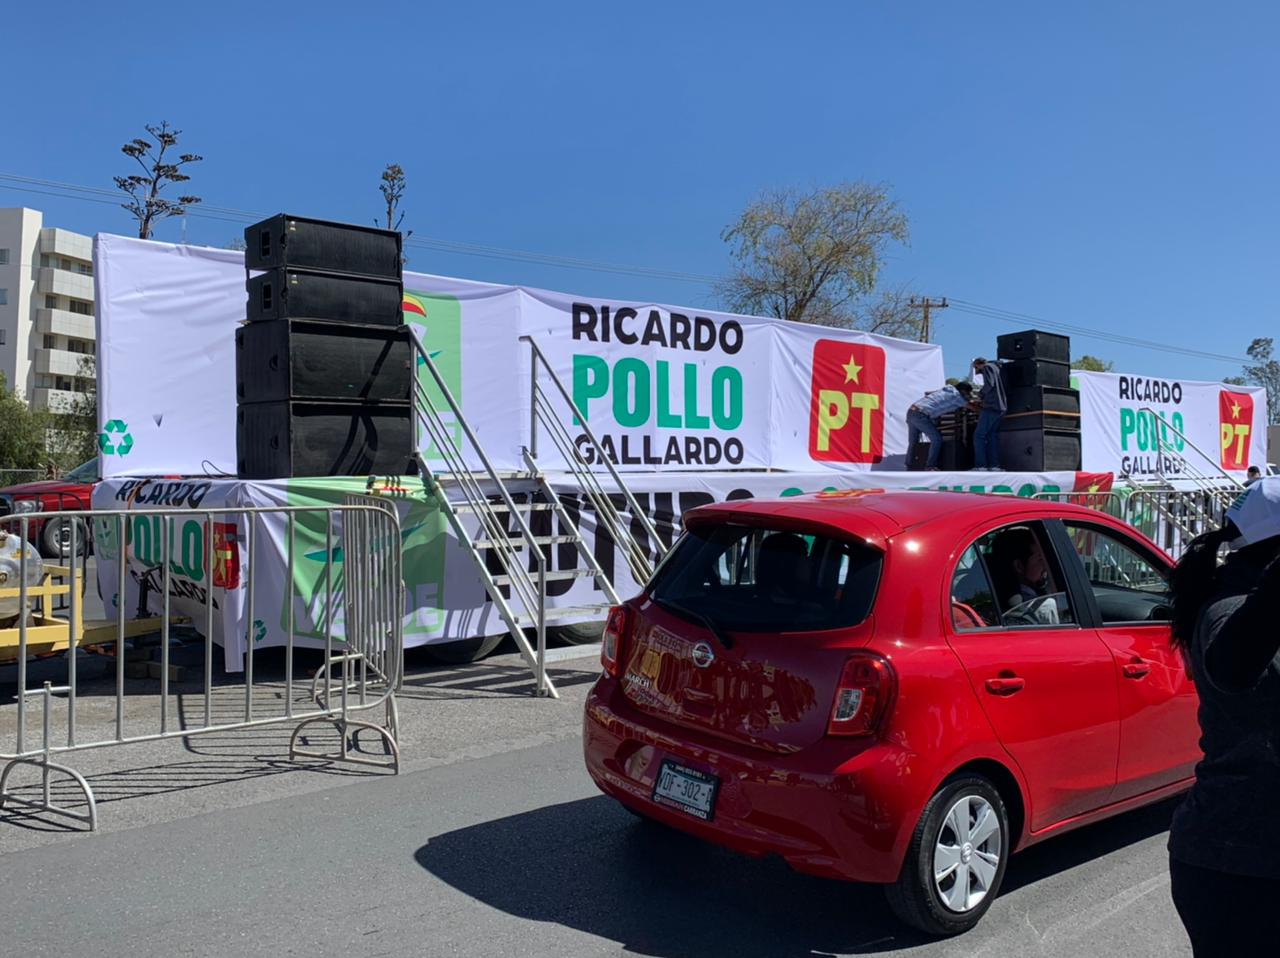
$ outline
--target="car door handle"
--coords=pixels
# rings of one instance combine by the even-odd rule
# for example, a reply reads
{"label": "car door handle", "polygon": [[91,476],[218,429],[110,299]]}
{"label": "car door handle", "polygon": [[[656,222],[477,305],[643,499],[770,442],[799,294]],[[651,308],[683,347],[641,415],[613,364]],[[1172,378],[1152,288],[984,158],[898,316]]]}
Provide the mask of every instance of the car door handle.
{"label": "car door handle", "polygon": [[986,679],[985,686],[987,691],[993,694],[1005,696],[1014,694],[1022,690],[1026,686],[1023,678],[1011,675],[1003,675],[998,677]]}
{"label": "car door handle", "polygon": [[1143,660],[1138,659],[1122,665],[1122,673],[1126,678],[1135,679],[1139,679],[1145,677],[1150,671],[1150,664]]}

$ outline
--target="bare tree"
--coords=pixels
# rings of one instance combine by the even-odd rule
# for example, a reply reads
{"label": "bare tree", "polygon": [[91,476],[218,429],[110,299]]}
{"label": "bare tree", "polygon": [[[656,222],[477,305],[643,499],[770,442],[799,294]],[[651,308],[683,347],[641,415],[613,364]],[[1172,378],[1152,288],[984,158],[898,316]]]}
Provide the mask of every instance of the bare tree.
{"label": "bare tree", "polygon": [[[381,184],[379,188],[385,201],[385,228],[389,230],[399,230],[405,214],[398,209],[406,187],[406,176],[401,166],[393,163],[387,165],[381,175]],[[405,237],[411,236],[413,231],[408,230]]]}
{"label": "bare tree", "polygon": [[901,290],[886,294],[879,303],[866,301],[875,288],[885,251],[890,244],[908,241],[908,220],[883,185],[853,182],[802,193],[790,189],[763,192],[720,237],[730,245],[736,271],[719,285],[719,292],[730,308],[740,312],[772,315],[786,320],[852,328],[879,324],[879,331],[910,328]]}
{"label": "bare tree", "polygon": [[113,177],[115,185],[130,197],[129,202],[121,204],[138,222],[140,239],[150,239],[158,221],[166,218],[185,215],[188,206],[200,203],[202,198],[191,195],[179,196],[175,202],[159,195],[167,185],[186,182],[191,178],[181,171],[183,166],[203,160],[201,156],[188,153],[165,156],[176,146],[182,131],[170,127],[166,120],[159,125],[147,124],[145,129],[155,142],[142,138],[136,138],[120,147],[123,153],[135,159],[143,173]]}

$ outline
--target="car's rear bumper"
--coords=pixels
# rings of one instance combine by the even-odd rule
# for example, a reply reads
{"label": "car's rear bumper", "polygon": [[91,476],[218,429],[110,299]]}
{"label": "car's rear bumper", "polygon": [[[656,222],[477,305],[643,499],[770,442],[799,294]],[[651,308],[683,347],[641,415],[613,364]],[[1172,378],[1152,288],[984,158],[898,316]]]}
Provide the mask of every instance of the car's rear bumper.
{"label": "car's rear bumper", "polygon": [[[708,736],[663,723],[634,709],[621,694],[615,681],[602,677],[588,697],[584,719],[584,756],[588,772],[603,792],[644,815],[714,843],[754,857],[776,853],[798,871],[840,879],[886,883],[898,878],[908,838],[920,812],[904,779],[911,756],[896,746],[878,742],[865,747],[850,740],[826,740],[801,753],[774,755],[738,748]],[[652,801],[655,778],[665,757],[716,776],[720,783],[712,820],[708,821]]]}

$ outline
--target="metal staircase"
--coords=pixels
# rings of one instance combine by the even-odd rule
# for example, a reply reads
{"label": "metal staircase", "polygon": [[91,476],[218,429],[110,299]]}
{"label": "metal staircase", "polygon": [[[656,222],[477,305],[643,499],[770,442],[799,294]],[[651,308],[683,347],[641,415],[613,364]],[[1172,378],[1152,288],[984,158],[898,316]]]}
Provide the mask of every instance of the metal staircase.
{"label": "metal staircase", "polygon": [[[435,498],[458,541],[470,556],[485,590],[534,675],[537,695],[559,697],[547,670],[548,663],[595,654],[599,645],[547,650],[547,624],[593,616],[600,619],[621,599],[537,461],[538,425],[542,422],[567,465],[567,472],[596,511],[597,522],[616,542],[638,582],[646,582],[654,568],[618,508],[619,498],[629,509],[632,521],[647,533],[657,556],[666,551],[653,526],[590,431],[565,388],[531,340],[533,409],[530,445],[522,451],[526,471],[503,473],[495,468],[432,359],[407,326],[420,375],[414,376],[415,422],[430,440],[440,467],[432,468],[419,454],[418,467],[426,491]],[[619,492],[612,497],[607,493],[556,416],[539,381],[540,366],[584,426],[595,462],[604,462]],[[606,601],[579,606],[548,608],[547,582],[585,578],[593,579]],[[572,570],[550,569],[553,548],[573,544],[583,566]],[[535,534],[530,521],[534,513],[551,513],[547,534]],[[475,471],[468,459],[480,464]]]}
{"label": "metal staircase", "polygon": [[[1243,488],[1242,484],[1179,430],[1153,409],[1145,406],[1138,411],[1152,417],[1156,449],[1157,483],[1135,483],[1127,476],[1120,477],[1135,488],[1128,501],[1129,521],[1172,554],[1178,555],[1191,539],[1222,524],[1227,509]],[[1176,457],[1182,462],[1182,473],[1167,475],[1163,467],[1166,459]]]}

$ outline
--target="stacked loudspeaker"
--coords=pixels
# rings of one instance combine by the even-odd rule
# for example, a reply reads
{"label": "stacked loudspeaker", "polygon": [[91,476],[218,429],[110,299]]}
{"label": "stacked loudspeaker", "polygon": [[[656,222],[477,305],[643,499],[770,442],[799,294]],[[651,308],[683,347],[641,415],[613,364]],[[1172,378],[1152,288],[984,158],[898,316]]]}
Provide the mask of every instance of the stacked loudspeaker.
{"label": "stacked loudspeaker", "polygon": [[409,473],[413,450],[412,353],[402,317],[402,249],[400,233],[278,214],[245,230],[247,322],[236,330],[238,476],[248,479],[352,475],[401,475]]}
{"label": "stacked loudspeaker", "polygon": [[1081,461],[1080,407],[1079,392],[1070,387],[1070,350],[1068,337],[1033,330],[998,336],[997,343],[1008,405],[999,436],[1001,463],[1004,469],[1013,471],[1079,470]]}

